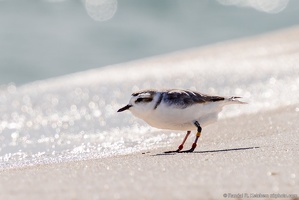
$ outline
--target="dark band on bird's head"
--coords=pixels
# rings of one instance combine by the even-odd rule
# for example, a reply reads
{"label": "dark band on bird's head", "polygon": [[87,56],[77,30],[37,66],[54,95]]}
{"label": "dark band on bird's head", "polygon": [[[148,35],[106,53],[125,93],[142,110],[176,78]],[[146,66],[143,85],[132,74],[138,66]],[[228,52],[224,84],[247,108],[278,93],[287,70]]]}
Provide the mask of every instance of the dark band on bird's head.
{"label": "dark band on bird's head", "polygon": [[143,98],[142,97],[138,98],[136,101],[135,99],[135,103],[141,103],[144,102],[142,103],[149,102],[150,102],[154,99],[150,97],[146,98],[148,97]]}
{"label": "dark band on bird's head", "polygon": [[137,96],[144,93],[145,95],[145,93],[149,93],[151,97],[152,96],[157,92],[154,90],[141,90],[143,91],[139,91],[131,94],[133,95],[131,96]]}

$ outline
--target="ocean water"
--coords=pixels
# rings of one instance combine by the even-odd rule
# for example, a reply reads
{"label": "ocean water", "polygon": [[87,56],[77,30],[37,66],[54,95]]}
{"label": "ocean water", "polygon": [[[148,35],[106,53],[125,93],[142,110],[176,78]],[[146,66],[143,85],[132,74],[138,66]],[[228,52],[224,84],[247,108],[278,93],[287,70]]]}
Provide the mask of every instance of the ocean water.
{"label": "ocean water", "polygon": [[147,57],[209,44],[231,39],[254,35],[296,25],[299,23],[299,0],[245,0],[241,1],[231,0],[152,0],[148,1],[134,0],[0,0],[0,85],[14,83],[18,85],[85,70]]}
{"label": "ocean water", "polygon": [[[298,104],[299,94],[299,64],[298,44],[295,36],[288,35],[286,39],[277,38],[270,41],[257,39],[247,42],[217,46],[197,52],[197,50],[169,55],[168,57],[160,57],[112,66],[97,69],[19,86],[12,84],[1,87],[0,95],[0,169],[15,168],[40,164],[57,163],[78,160],[90,159],[148,151],[155,148],[168,146],[185,133],[174,131],[166,131],[152,128],[140,120],[135,118],[129,112],[119,113],[115,112],[122,106],[126,105],[132,92],[145,88],[187,88],[211,94],[241,96],[249,105],[233,105],[225,108],[220,118],[224,118],[274,109],[290,105]],[[295,111],[299,113],[299,106]]]}

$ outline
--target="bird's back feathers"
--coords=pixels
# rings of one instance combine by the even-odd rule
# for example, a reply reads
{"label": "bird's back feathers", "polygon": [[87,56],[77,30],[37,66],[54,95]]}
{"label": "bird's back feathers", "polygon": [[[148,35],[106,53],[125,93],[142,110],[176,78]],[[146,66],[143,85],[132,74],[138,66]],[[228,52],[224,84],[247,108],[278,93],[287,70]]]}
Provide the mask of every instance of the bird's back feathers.
{"label": "bird's back feathers", "polygon": [[226,100],[226,98],[225,97],[217,96],[211,96],[197,92],[189,90],[168,90],[163,93],[164,97],[164,101],[167,102],[168,105],[174,105],[183,108],[185,108],[195,104],[198,104],[211,102],[222,101]]}

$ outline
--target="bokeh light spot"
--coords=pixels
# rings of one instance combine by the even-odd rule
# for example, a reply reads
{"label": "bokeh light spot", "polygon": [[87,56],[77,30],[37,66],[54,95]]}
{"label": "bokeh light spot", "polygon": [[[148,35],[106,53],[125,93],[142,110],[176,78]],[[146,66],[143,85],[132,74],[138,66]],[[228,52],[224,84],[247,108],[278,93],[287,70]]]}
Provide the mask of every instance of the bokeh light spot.
{"label": "bokeh light spot", "polygon": [[104,21],[108,20],[112,18],[116,12],[117,8],[117,0],[85,0],[85,7],[88,14],[91,18],[97,21]]}

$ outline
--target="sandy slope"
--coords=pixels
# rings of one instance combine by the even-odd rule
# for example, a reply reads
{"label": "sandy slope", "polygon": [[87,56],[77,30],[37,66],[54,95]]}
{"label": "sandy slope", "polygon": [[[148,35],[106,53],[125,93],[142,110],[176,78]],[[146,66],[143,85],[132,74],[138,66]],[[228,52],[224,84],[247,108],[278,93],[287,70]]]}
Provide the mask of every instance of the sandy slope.
{"label": "sandy slope", "polygon": [[[0,186],[0,199],[49,199],[197,199],[207,197],[217,199],[228,193],[235,194],[242,193],[269,195],[273,193],[288,194],[298,194],[299,188],[299,145],[299,122],[299,105],[281,108],[274,111],[249,115],[223,120],[205,129],[198,148],[196,152],[191,154],[176,154],[166,155],[162,152],[169,149],[158,149],[151,152],[140,153],[133,155],[122,156],[95,160],[39,166],[29,168],[12,170],[1,172]],[[175,143],[172,148],[177,148]]]}

